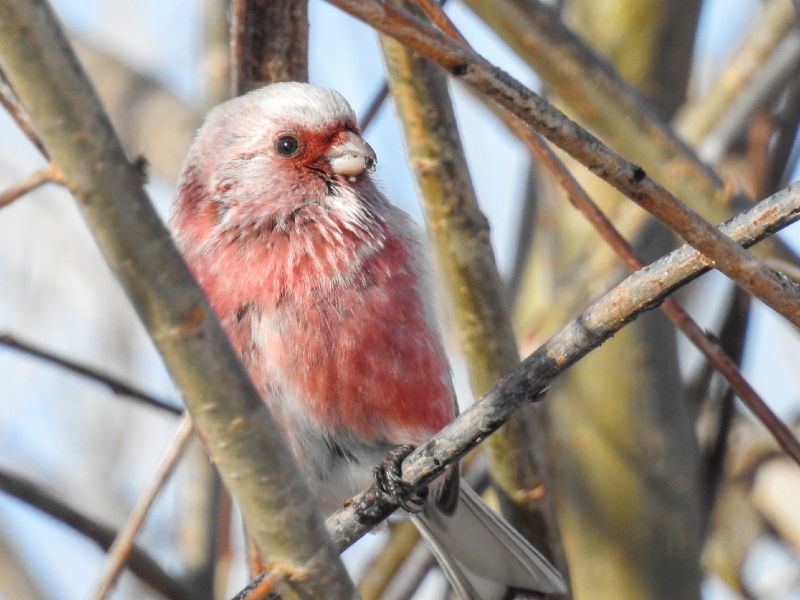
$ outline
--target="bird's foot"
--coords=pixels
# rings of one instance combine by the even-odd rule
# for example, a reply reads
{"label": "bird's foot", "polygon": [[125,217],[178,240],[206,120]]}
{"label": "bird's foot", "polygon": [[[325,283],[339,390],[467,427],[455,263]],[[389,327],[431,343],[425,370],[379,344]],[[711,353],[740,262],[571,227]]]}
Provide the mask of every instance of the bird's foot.
{"label": "bird's foot", "polygon": [[412,492],[412,486],[402,479],[402,464],[404,460],[416,447],[409,445],[402,445],[391,450],[381,464],[373,470],[376,483],[381,492],[388,496],[390,500],[409,513],[417,513],[423,510],[428,493],[427,487]]}

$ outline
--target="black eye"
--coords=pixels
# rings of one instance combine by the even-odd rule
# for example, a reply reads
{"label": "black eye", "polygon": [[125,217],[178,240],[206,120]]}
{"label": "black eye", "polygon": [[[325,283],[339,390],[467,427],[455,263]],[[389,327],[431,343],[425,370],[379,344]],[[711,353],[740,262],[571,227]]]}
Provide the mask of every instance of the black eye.
{"label": "black eye", "polygon": [[298,153],[300,146],[299,142],[296,137],[289,135],[283,135],[278,138],[275,145],[276,151],[278,154],[284,157],[291,157]]}

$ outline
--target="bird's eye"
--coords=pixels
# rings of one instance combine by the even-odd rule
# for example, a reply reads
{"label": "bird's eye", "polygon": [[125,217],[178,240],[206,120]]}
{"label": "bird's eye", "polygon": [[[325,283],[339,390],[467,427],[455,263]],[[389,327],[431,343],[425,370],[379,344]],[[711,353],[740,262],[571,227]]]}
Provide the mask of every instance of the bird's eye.
{"label": "bird's eye", "polygon": [[291,157],[297,154],[300,148],[300,144],[296,137],[289,135],[282,135],[277,140],[275,145],[276,151],[280,156],[287,157]]}

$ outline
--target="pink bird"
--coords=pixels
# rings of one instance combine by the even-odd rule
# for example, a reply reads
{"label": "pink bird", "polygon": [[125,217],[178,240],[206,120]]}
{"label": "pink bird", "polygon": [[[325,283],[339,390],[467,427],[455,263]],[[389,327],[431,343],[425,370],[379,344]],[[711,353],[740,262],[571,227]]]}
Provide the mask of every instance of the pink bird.
{"label": "pink bird", "polygon": [[[171,222],[179,247],[214,308],[262,397],[283,429],[294,456],[324,512],[330,513],[373,481],[373,470],[391,450],[401,446],[421,444],[455,417],[457,411],[449,367],[435,320],[424,250],[411,217],[388,202],[370,178],[377,156],[360,134],[353,110],[336,91],[301,83],[277,83],[229,101],[212,110],[198,132],[184,165]],[[563,579],[549,563],[459,479],[456,467],[435,481],[424,511],[411,515],[462,599],[500,599],[509,588],[556,593],[565,591]]]}

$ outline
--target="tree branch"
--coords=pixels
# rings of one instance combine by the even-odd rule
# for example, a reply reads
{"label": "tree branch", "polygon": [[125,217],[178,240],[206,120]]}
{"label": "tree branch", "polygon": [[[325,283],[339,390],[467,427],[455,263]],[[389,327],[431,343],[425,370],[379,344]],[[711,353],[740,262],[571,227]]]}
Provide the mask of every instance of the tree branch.
{"label": "tree branch", "polygon": [[[708,258],[689,246],[683,246],[659,260],[632,274],[597,301],[494,385],[481,399],[406,458],[403,464],[403,479],[414,489],[431,481],[450,463],[457,460],[495,431],[519,408],[540,399],[554,379],[569,367],[642,313],[654,308],[678,288],[692,281],[711,267]],[[800,219],[800,182],[771,196],[721,226],[721,232],[747,248]],[[338,548],[343,551],[398,508],[373,486],[349,501],[346,506],[329,517],[327,525]],[[236,595],[237,600],[247,597],[249,586]]]}
{"label": "tree branch", "polygon": [[97,369],[58,355],[33,345],[9,334],[0,333],[0,345],[40,359],[97,382],[108,387],[113,393],[131,398],[153,407],[179,416],[183,411],[182,407],[177,406],[169,402],[157,398],[112,376]]}
{"label": "tree branch", "polygon": [[[641,313],[654,307],[673,291],[708,270],[710,261],[694,249],[684,246],[631,275],[590,307],[494,385],[480,400],[408,457],[403,464],[403,478],[413,487],[423,485],[439,474],[449,462],[458,458],[495,431],[518,408],[538,398],[556,376],[600,344]],[[800,218],[800,184],[796,184],[762,201],[751,210],[738,216],[721,227],[721,231],[747,247]],[[374,489],[355,497],[351,503],[327,519],[338,547],[346,547],[395,508]]]}
{"label": "tree branch", "polygon": [[[478,204],[463,151],[447,87],[447,77],[430,61],[420,58],[396,41],[383,36],[382,41],[392,93],[405,134],[410,163],[414,169],[426,214],[426,220],[456,318],[461,352],[466,361],[473,396],[479,397],[502,376],[519,363],[520,357],[503,288],[491,244],[488,223]],[[514,527],[547,557],[566,578],[568,569],[553,502],[551,482],[545,458],[545,434],[541,414],[528,411],[508,421],[487,444],[492,476],[502,513]],[[462,45],[467,43],[435,0],[415,0],[428,18]],[[526,492],[532,489],[548,490],[534,500]]]}
{"label": "tree branch", "polygon": [[[61,522],[92,541],[104,550],[108,550],[118,534],[115,530],[84,515],[43,489],[19,476],[0,469],[0,490],[14,497]],[[167,573],[141,548],[134,544],[128,563],[130,570],[144,582],[166,597],[175,600],[190,600],[193,596],[181,583]]]}
{"label": "tree branch", "polygon": [[793,323],[800,327],[800,287],[777,274],[720,232],[647,175],[642,168],[626,160],[515,79],[397,6],[382,0],[328,0],[333,4],[398,40],[420,54],[437,62],[452,74],[488,96],[518,117],[661,221],[686,241],[714,261],[714,266]]}
{"label": "tree branch", "polygon": [[685,140],[695,145],[701,142],[712,130],[731,105],[752,80],[756,77],[766,61],[780,43],[791,31],[796,20],[796,16],[788,0],[774,0],[765,5],[763,14],[745,42],[716,78],[710,90],[696,101],[688,104],[682,108],[675,119],[675,128]]}
{"label": "tree branch", "polygon": [[176,432],[155,470],[151,475],[135,504],[124,526],[117,535],[108,551],[108,557],[97,586],[89,596],[90,600],[103,600],[111,590],[125,564],[129,559],[134,543],[135,538],[143,523],[159,492],[163,487],[177,464],[192,435],[192,424],[189,415],[184,415],[179,424]]}
{"label": "tree branch", "polygon": [[20,182],[0,193],[0,208],[5,207],[20,198],[26,194],[35,190],[47,183],[54,182],[62,183],[63,182],[57,168],[53,164],[49,164],[44,167],[36,171]]}
{"label": "tree branch", "polygon": [[253,386],[220,325],[143,190],[139,174],[127,160],[121,146],[51,10],[44,0],[9,0],[0,4],[0,63],[56,164],[61,168],[108,263],[118,277],[155,342],[183,394],[194,423],[223,479],[238,501],[252,537],[269,558],[297,575],[281,588],[289,597],[353,599],[353,586],[325,529],[322,519],[275,422]]}
{"label": "tree branch", "polygon": [[268,2],[253,0],[233,0],[231,7],[231,34],[232,94],[236,96],[275,81],[308,81],[307,57],[308,31],[307,0],[272,0]]}
{"label": "tree branch", "polygon": [[19,102],[13,90],[7,80],[2,70],[0,68],[0,103],[11,116],[28,139],[39,151],[43,156],[48,157],[47,152],[43,146],[27,113],[24,108]]}

